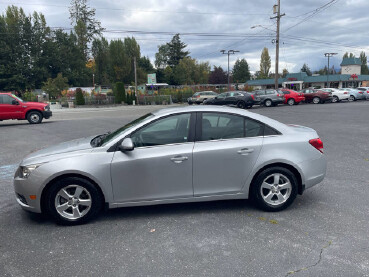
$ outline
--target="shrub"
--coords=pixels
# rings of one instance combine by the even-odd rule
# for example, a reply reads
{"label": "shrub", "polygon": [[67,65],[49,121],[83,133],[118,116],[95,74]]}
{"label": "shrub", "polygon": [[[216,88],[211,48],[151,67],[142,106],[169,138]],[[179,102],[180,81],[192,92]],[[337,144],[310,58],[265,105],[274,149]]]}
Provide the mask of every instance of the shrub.
{"label": "shrub", "polygon": [[123,82],[117,82],[115,85],[115,102],[119,104],[123,103],[121,102],[126,102],[126,95],[124,86]]}
{"label": "shrub", "polygon": [[76,101],[76,105],[85,105],[85,101],[82,90],[81,88],[77,88],[76,91],[75,97]]}

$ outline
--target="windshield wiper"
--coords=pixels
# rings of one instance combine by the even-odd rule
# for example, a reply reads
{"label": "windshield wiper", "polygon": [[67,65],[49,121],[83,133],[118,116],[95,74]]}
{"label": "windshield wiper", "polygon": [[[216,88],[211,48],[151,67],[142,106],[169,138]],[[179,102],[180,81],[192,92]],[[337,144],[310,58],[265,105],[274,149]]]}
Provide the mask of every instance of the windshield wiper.
{"label": "windshield wiper", "polygon": [[90,143],[93,147],[97,147],[101,146],[102,143],[106,137],[110,134],[111,134],[110,130],[109,132],[102,134],[99,135],[93,138]]}

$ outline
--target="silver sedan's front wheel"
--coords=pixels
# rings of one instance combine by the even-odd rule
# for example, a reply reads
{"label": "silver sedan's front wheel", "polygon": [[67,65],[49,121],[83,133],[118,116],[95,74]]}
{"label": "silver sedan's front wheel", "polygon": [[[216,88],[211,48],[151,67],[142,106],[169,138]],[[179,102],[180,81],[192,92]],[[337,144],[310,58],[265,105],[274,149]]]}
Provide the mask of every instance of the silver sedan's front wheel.
{"label": "silver sedan's front wheel", "polygon": [[81,218],[87,214],[91,207],[92,203],[92,199],[90,193],[84,187],[77,185],[70,185],[64,188],[63,188],[56,194],[55,201],[55,208],[59,214],[61,216],[67,219],[72,220],[76,220]]}
{"label": "silver sedan's front wheel", "polygon": [[70,225],[80,224],[86,222],[97,215],[101,209],[104,202],[103,196],[98,188],[93,184],[89,180],[77,177],[68,177],[59,180],[51,185],[48,190],[44,202],[46,210],[59,224]]}
{"label": "silver sedan's front wheel", "polygon": [[256,203],[260,208],[266,211],[279,211],[284,209],[291,205],[297,195],[298,182],[296,177],[292,171],[286,168],[282,167],[272,167],[266,169],[259,174],[253,184],[251,184],[250,196]]}

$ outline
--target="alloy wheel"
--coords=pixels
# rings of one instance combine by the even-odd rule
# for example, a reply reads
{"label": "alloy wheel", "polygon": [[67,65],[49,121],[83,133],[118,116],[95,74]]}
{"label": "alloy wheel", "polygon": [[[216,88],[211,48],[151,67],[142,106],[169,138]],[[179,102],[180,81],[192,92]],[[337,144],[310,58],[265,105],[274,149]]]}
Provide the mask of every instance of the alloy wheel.
{"label": "alloy wheel", "polygon": [[87,189],[81,186],[77,185],[68,185],[57,192],[55,199],[55,208],[58,214],[64,218],[71,220],[76,220],[81,218],[86,215],[89,211],[91,207],[92,203],[92,198],[90,194]]}
{"label": "alloy wheel", "polygon": [[291,194],[292,190],[292,186],[290,180],[284,175],[280,173],[273,173],[265,178],[260,188],[260,193],[264,201],[271,206],[275,206],[280,205],[286,202],[289,198]]}
{"label": "alloy wheel", "polygon": [[30,120],[34,123],[35,123],[39,122],[40,118],[39,114],[35,113],[34,113],[30,116]]}
{"label": "alloy wheel", "polygon": [[287,102],[287,104],[291,106],[295,104],[295,103],[294,99],[290,98]]}

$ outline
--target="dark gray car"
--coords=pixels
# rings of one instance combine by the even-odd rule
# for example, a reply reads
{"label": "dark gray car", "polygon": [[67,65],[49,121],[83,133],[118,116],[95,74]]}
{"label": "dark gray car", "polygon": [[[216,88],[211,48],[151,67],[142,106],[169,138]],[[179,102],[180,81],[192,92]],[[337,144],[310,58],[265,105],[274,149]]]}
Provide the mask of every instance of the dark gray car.
{"label": "dark gray car", "polygon": [[259,90],[251,92],[254,96],[254,98],[255,104],[263,105],[267,107],[275,106],[279,104],[283,104],[284,102],[284,98],[283,93],[274,89],[268,89],[266,90]]}

